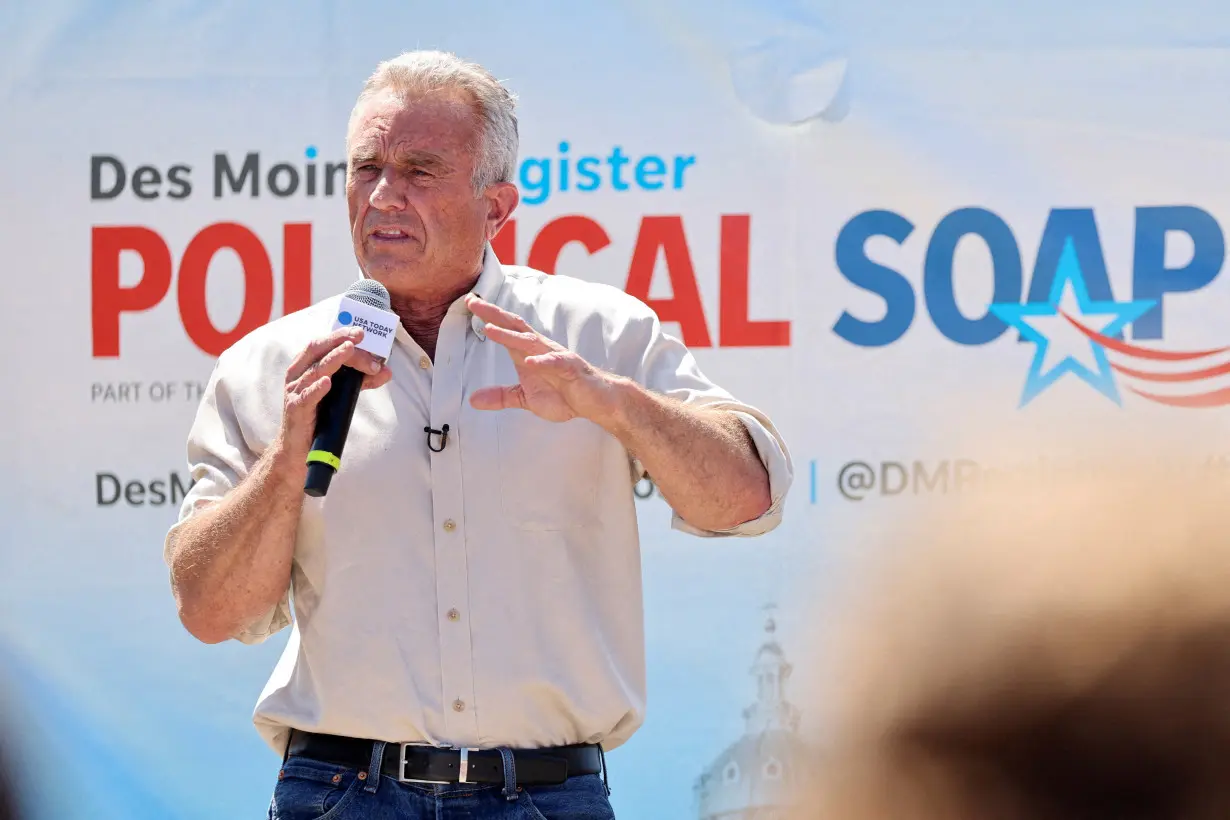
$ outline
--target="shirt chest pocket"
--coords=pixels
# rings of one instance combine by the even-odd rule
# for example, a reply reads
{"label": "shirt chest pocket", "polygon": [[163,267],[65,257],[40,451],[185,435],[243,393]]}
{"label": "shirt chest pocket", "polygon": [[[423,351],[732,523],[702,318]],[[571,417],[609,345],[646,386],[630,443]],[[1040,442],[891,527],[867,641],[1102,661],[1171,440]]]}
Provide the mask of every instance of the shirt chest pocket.
{"label": "shirt chest pocket", "polygon": [[598,521],[600,460],[605,431],[587,420],[575,419],[565,422],[548,422],[527,411],[506,410],[498,412],[497,428],[501,503],[506,520],[518,528],[538,530],[562,530],[590,526]]}

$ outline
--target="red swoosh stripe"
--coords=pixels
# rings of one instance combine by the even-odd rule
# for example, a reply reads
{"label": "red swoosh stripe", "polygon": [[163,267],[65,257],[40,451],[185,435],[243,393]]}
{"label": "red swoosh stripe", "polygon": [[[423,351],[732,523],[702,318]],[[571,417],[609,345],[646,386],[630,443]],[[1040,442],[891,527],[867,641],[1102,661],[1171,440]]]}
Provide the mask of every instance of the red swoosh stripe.
{"label": "red swoosh stripe", "polygon": [[1201,351],[1179,352],[1161,351],[1130,344],[1101,334],[1084,325],[1066,314],[1061,312],[1064,318],[1090,339],[1110,350],[1138,358],[1159,361],[1188,361],[1202,358],[1230,351],[1230,347],[1225,347]]}
{"label": "red swoosh stripe", "polygon": [[1174,407],[1187,408],[1205,408],[1222,407],[1230,405],[1230,388],[1224,388],[1206,393],[1186,396],[1167,396],[1148,393],[1129,387],[1128,389],[1137,395],[1154,402]]}
{"label": "red swoosh stripe", "polygon": [[[1226,347],[1197,351],[1161,351],[1130,344],[1107,336],[1091,329],[1061,311],[1065,319],[1092,341],[1112,351],[1138,359],[1165,362],[1181,362],[1198,360],[1230,351],[1230,347]],[[1142,381],[1158,383],[1180,383],[1200,381],[1230,374],[1230,360],[1221,364],[1192,371],[1169,373],[1150,372],[1112,363],[1111,367],[1116,372]],[[1152,402],[1178,408],[1209,408],[1230,406],[1230,387],[1192,395],[1163,395],[1140,390],[1129,385],[1128,389],[1134,394]]]}
{"label": "red swoosh stripe", "polygon": [[1165,383],[1179,383],[1213,378],[1230,374],[1230,360],[1219,365],[1200,370],[1174,373],[1164,373],[1143,371],[1111,363],[1112,369],[1127,376],[1150,382]]}

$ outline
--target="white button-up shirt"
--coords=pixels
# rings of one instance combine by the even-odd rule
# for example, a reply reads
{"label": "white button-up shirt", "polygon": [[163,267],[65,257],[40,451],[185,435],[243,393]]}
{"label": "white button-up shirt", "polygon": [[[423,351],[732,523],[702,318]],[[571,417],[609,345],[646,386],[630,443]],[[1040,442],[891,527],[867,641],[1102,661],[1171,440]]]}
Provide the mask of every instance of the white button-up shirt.
{"label": "white button-up shirt", "polygon": [[[596,741],[613,749],[632,735],[644,719],[646,696],[640,555],[633,486],[644,472],[617,439],[587,419],[554,424],[521,410],[479,411],[467,399],[476,388],[518,382],[508,350],[483,337],[483,323],[457,300],[440,327],[434,364],[401,327],[390,357],[391,383],[360,395],[339,469],[325,498],[304,498],[287,598],[236,638],[257,643],[293,623],[290,640],[258,702],[253,720],[266,741],[281,754],[290,728],[362,738],[463,747],[533,747]],[[757,535],[776,527],[793,474],[786,446],[768,418],[705,379],[683,343],[666,334],[648,306],[613,287],[501,264],[489,248],[474,293],[514,314],[598,367],[690,404],[730,408],[745,424],[770,475],[772,508],[755,520],[721,533],[700,531],[674,516],[672,526],[699,535]],[[305,345],[329,331],[337,310],[337,296],[265,325],[219,356],[188,438],[188,457],[195,483],[183,503],[181,523],[240,483],[279,432],[286,367]],[[431,452],[424,428],[450,426],[443,452]]]}

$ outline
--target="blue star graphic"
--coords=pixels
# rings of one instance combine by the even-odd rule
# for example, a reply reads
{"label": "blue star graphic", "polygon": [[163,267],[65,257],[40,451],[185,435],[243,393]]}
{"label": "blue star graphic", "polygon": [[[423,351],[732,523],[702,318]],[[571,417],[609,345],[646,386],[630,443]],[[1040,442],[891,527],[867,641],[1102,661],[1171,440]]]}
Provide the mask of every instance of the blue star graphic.
{"label": "blue star graphic", "polygon": [[1050,317],[1059,315],[1059,308],[1066,284],[1071,283],[1082,316],[1099,315],[1115,317],[1098,331],[1104,335],[1113,337],[1155,305],[1153,300],[1134,300],[1129,302],[1095,301],[1090,299],[1073,243],[1069,237],[1060,258],[1047,303],[993,304],[989,307],[993,314],[1011,327],[1018,329],[1024,337],[1036,345],[1035,353],[1019,404],[1021,409],[1066,373],[1072,372],[1116,404],[1122,403],[1105,349],[1102,345],[1089,340],[1097,368],[1096,373],[1069,355],[1047,372],[1043,370],[1049,339],[1027,322],[1029,317]]}

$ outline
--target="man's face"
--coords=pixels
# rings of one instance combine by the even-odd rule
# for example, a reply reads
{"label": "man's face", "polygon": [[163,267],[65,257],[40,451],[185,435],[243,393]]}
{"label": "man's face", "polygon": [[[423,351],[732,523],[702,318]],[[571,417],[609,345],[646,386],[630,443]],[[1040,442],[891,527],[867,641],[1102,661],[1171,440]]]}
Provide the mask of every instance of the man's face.
{"label": "man's face", "polygon": [[425,297],[454,290],[478,270],[492,217],[491,196],[475,195],[472,183],[479,133],[476,111],[462,93],[436,94],[404,98],[387,91],[368,100],[358,114],[350,138],[347,198],[355,253],[367,275],[385,285],[395,297]]}

